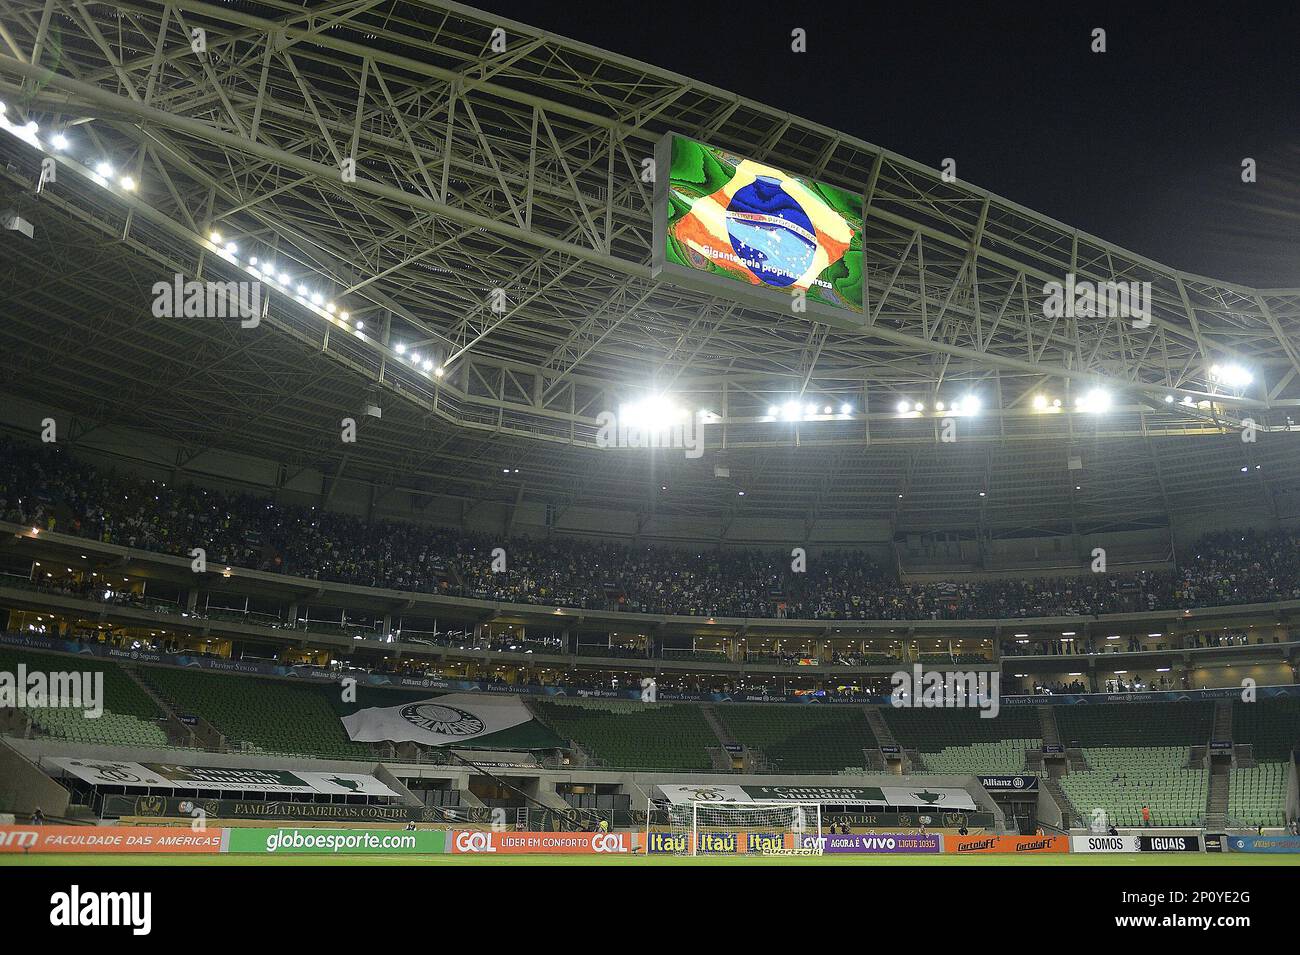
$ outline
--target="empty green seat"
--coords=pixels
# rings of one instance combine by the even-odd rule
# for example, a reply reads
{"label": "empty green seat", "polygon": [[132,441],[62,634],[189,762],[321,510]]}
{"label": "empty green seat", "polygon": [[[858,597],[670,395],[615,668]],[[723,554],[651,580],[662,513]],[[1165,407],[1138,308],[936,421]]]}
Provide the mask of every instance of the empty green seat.
{"label": "empty green seat", "polygon": [[1037,738],[1024,738],[987,742],[980,742],[963,746],[947,746],[938,752],[923,752],[922,757],[928,772],[938,774],[978,775],[983,774],[1021,774],[1025,772],[1025,754],[1027,750],[1042,748],[1042,740]]}
{"label": "empty green seat", "polygon": [[715,708],[718,718],[734,740],[763,753],[774,770],[797,773],[837,773],[864,763],[863,749],[875,749],[878,744],[862,709],[858,706],[771,704],[729,704]]}
{"label": "empty green seat", "polygon": [[217,729],[232,748],[283,755],[307,755],[336,758],[367,759],[374,755],[367,744],[352,742],[326,694],[339,692],[336,687],[297,684],[269,679],[149,666],[140,670],[141,675],[178,713],[200,716]]}
{"label": "empty green seat", "polygon": [[1055,711],[1060,740],[1068,746],[1097,747],[1183,747],[1207,744],[1212,733],[1214,705],[1211,701],[1181,701],[1177,702],[1158,702],[1087,704],[1056,707]]}
{"label": "empty green seat", "polygon": [[1251,702],[1233,701],[1233,742],[1251,744],[1256,762],[1287,762],[1291,757],[1291,753],[1300,747],[1300,700],[1281,698]]}
{"label": "empty green seat", "polygon": [[159,721],[163,714],[149,696],[114,662],[103,657],[43,653],[3,646],[0,650],[0,670],[17,674],[19,664],[25,665],[27,672],[102,674],[102,715],[87,718],[84,707],[50,706],[24,706],[23,711],[41,733],[52,737],[90,744],[145,746],[168,746],[168,738]]}
{"label": "empty green seat", "polygon": [[719,745],[699,706],[687,704],[656,704],[616,701],[538,701],[531,704],[537,717],[562,737],[575,740],[584,751],[605,767],[632,769],[708,771],[713,767],[707,749]]}
{"label": "empty green seat", "polygon": [[1288,780],[1288,763],[1263,763],[1251,768],[1235,768],[1231,770],[1228,811],[1230,821],[1236,825],[1278,827],[1285,826],[1285,808]]}
{"label": "empty green seat", "polygon": [[[1195,769],[1189,768],[1190,750],[1186,747],[1111,747],[1083,749],[1090,770],[1072,772],[1060,778],[1060,785],[1073,806],[1087,825],[1096,820],[1123,827],[1143,826],[1142,810],[1144,805],[1150,809],[1152,826],[1197,826],[1205,817],[1209,778],[1208,768]],[[1103,812],[1105,816],[1098,820],[1097,811]]]}

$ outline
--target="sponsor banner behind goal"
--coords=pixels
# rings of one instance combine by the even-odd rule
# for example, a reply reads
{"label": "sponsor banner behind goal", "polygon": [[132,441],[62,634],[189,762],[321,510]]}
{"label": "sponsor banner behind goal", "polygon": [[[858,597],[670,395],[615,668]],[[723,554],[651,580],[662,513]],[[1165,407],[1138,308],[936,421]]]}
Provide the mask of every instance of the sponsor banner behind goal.
{"label": "sponsor banner behind goal", "polygon": [[647,854],[664,854],[685,855],[689,854],[691,842],[691,834],[686,832],[652,831],[645,835]]}
{"label": "sponsor banner behind goal", "polygon": [[[821,836],[821,845],[823,853],[938,853],[942,851],[942,838],[940,834],[879,833],[875,834],[852,834]],[[816,843],[818,837],[804,835],[802,839],[804,845],[810,846]]]}
{"label": "sponsor banner behind goal", "polygon": [[1048,836],[1006,836],[998,835],[976,836],[944,835],[944,852],[961,854],[982,853],[1064,853],[1069,851],[1069,837],[1060,835]]}
{"label": "sponsor banner behind goal", "polygon": [[448,834],[447,851],[454,854],[614,854],[635,852],[637,848],[637,834],[626,832],[594,833],[568,832],[520,832],[469,830],[454,830]]}
{"label": "sponsor banner behind goal", "polygon": [[[700,832],[699,837],[698,854],[760,854],[786,852],[799,848],[810,847],[815,843],[816,836],[806,837],[802,846],[797,846],[794,832],[757,832],[737,831],[733,832]],[[643,836],[647,854],[664,854],[689,855],[691,848],[691,832],[652,831]]]}
{"label": "sponsor banner behind goal", "polygon": [[0,853],[181,853],[210,854],[222,851],[223,828],[196,832],[186,827],[122,827],[44,825],[40,826],[0,826]]}

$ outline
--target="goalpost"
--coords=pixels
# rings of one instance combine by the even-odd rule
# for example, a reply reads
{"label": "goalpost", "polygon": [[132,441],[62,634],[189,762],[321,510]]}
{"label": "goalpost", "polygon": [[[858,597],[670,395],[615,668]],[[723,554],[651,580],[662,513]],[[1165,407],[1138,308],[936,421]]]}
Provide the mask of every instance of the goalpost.
{"label": "goalpost", "polygon": [[[678,804],[661,804],[671,838],[661,841],[659,851],[690,855],[717,853],[737,853],[787,855],[821,855],[824,847],[820,803],[785,801],[692,801]],[[647,846],[652,844],[650,829],[655,814],[653,810],[647,813]]]}

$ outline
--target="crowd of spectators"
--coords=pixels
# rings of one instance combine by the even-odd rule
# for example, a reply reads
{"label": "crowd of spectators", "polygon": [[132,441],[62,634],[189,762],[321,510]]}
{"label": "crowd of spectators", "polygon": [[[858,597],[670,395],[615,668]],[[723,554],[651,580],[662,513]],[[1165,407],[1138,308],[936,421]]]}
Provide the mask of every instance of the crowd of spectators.
{"label": "crowd of spectators", "polygon": [[1090,693],[1091,691],[1085,683],[1076,679],[1067,683],[1063,681],[1047,682],[1036,682],[1033,687],[1033,695],[1057,695]]}
{"label": "crowd of spectators", "polygon": [[[1161,675],[1145,682],[1139,673],[1128,680],[1120,678],[1105,680],[1104,691],[1109,694],[1180,689],[1168,676]],[[1083,694],[1095,692],[1083,681],[1077,679],[1067,682],[1062,681],[1048,682],[1034,682],[1033,695],[1050,695]]]}
{"label": "crowd of spectators", "polygon": [[1188,636],[1185,641],[1188,646],[1198,648],[1245,646],[1249,645],[1249,637],[1246,631],[1242,630],[1226,631],[1202,635],[1198,633]]}
{"label": "crowd of spectators", "polygon": [[[1029,579],[901,583],[859,550],[825,551],[810,560],[805,574],[790,572],[788,551],[759,549],[678,549],[564,538],[499,538],[408,522],[373,520],[272,499],[97,471],[53,445],[27,445],[0,438],[0,519],[141,549],[183,555],[204,547],[209,565],[247,567],[334,582],[529,604],[681,615],[861,620],[960,619],[1084,615],[1300,599],[1300,535],[1287,531],[1209,534],[1180,557],[1176,570]],[[505,569],[492,556],[496,547],[505,549]]]}
{"label": "crowd of spectators", "polygon": [[1142,675],[1138,674],[1128,680],[1122,679],[1107,680],[1105,686],[1106,693],[1118,693],[1169,690],[1177,688],[1172,680],[1163,675],[1153,678],[1149,681],[1144,681]]}

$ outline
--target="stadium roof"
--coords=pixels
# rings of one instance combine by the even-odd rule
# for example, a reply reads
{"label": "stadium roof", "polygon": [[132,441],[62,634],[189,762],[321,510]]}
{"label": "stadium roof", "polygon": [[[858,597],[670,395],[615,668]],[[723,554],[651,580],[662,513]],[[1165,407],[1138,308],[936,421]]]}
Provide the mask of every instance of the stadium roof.
{"label": "stadium roof", "polygon": [[[1170,269],[848,135],[645,64],[452,3],[369,0],[335,3],[0,0],[1,204],[35,224],[35,238],[0,232],[1,348],[22,358],[7,391],[75,413],[85,428],[111,424],[156,432],[191,450],[236,449],[385,488],[414,487],[475,500],[592,501],[645,513],[780,515],[814,522],[862,513],[892,518],[900,529],[1095,527],[1164,522],[1173,511],[1220,507],[1230,481],[1265,508],[1300,460],[1286,427],[1300,400],[1300,290],[1257,290]],[[641,180],[642,162],[669,130],[865,194],[866,322],[857,329],[796,318],[653,279],[650,187]],[[714,414],[705,457],[594,450],[598,413],[655,393]],[[251,256],[290,277],[256,329],[225,320],[155,318],[151,288],[176,273],[203,279],[248,278]],[[1154,307],[1148,328],[1125,318],[1044,318],[1043,283],[1079,280],[1151,282]],[[982,405],[946,444],[937,405],[971,395]],[[816,405],[815,420],[773,421],[767,411],[791,401]],[[337,440],[343,415],[364,421],[356,446]],[[43,156],[54,157],[56,177],[33,195]],[[1243,418],[1260,429],[1257,442],[1240,440]],[[383,406],[382,420],[360,418],[365,403]],[[492,311],[492,290],[505,289],[506,311]],[[496,28],[505,30],[505,52],[492,49]],[[900,415],[901,401],[926,410]]]}

